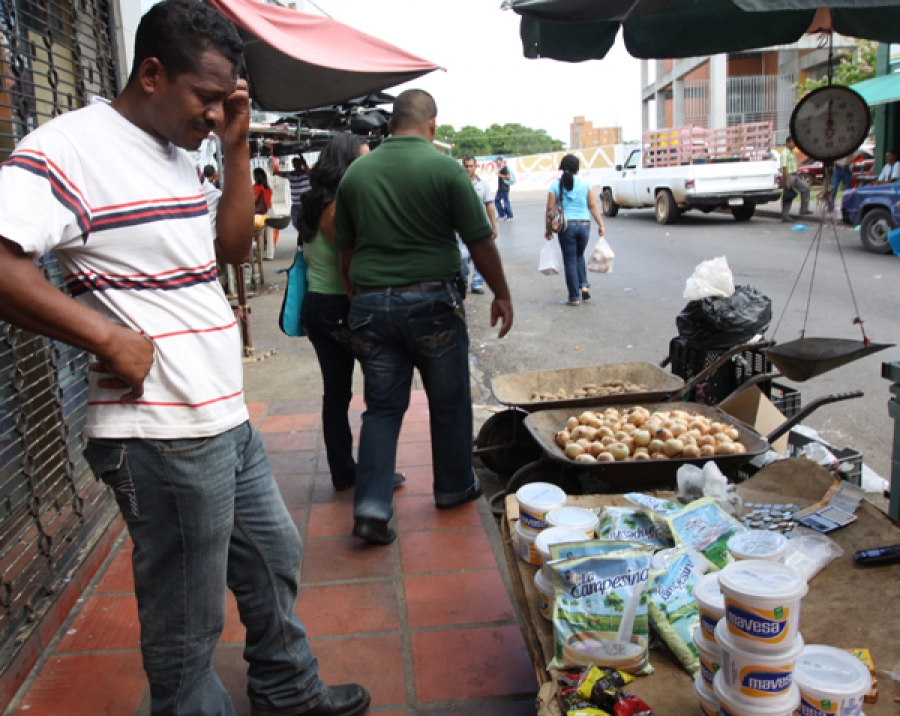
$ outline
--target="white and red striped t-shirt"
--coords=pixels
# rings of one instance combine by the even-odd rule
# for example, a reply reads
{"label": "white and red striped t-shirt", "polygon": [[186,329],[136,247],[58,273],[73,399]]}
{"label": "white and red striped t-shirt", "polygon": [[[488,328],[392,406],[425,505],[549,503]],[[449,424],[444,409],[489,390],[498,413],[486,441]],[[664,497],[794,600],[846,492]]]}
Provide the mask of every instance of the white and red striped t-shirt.
{"label": "white and red striped t-shirt", "polygon": [[173,439],[214,436],[249,419],[243,398],[240,333],[218,280],[212,231],[219,192],[201,178],[186,152],[169,143],[159,141],[124,118],[105,101],[96,99],[89,107],[59,116],[25,137],[7,161],[0,165],[0,234],[36,258],[53,249],[64,269],[66,285],[76,299],[118,324],[143,332],[155,342],[155,361],[144,383],[144,396],[132,404],[118,402],[124,391],[99,388],[97,374],[91,373],[85,434],[89,437]]}

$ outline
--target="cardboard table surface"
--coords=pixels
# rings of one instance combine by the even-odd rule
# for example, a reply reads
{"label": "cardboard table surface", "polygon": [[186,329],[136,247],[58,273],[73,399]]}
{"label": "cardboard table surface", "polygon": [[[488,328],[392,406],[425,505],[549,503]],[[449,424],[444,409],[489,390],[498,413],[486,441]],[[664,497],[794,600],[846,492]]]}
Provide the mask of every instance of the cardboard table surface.
{"label": "cardboard table surface", "polygon": [[[825,644],[845,649],[866,648],[870,650],[877,672],[892,671],[900,662],[900,564],[861,568],[854,566],[851,555],[855,550],[900,543],[900,525],[869,503],[864,501],[857,511],[858,521],[829,535],[845,552],[810,581],[808,594],[802,601],[800,630],[807,644]],[[792,502],[803,508],[820,500],[835,479],[829,472],[808,460],[795,458],[772,463],[737,488],[745,502],[776,503]],[[506,497],[506,514],[502,526],[506,554],[529,648],[541,684],[551,679],[545,668],[553,656],[553,635],[551,623],[541,616],[533,580],[537,568],[517,559],[511,539],[518,516],[518,506],[514,496]],[[699,711],[692,680],[668,649],[651,649],[650,661],[657,673],[636,679],[628,688],[643,698],[658,713],[667,716],[693,716]],[[876,704],[864,704],[865,716],[898,716],[900,704],[892,701],[900,696],[900,682],[894,682],[886,673],[877,673],[879,696]],[[622,495],[569,496],[568,504],[587,507],[626,505]]]}

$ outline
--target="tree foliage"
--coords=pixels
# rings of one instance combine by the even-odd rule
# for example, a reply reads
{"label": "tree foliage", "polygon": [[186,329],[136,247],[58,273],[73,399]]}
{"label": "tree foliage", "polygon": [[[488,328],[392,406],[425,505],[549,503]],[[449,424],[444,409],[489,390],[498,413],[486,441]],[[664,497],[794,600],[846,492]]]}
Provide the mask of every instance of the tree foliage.
{"label": "tree foliage", "polygon": [[[871,78],[875,76],[878,43],[873,41],[858,39],[854,39],[858,50],[842,57],[839,63],[834,69],[832,83],[844,86],[849,86]],[[802,83],[798,83],[798,95],[802,97],[811,91],[827,85],[827,77],[820,80],[808,80]]]}
{"label": "tree foliage", "polygon": [[494,124],[484,130],[470,125],[465,126],[457,131],[453,126],[445,124],[437,126],[436,139],[453,145],[451,154],[457,158],[467,155],[480,156],[500,155],[505,156],[520,156],[565,150],[565,143],[550,137],[544,129],[535,129],[514,123],[502,125]]}

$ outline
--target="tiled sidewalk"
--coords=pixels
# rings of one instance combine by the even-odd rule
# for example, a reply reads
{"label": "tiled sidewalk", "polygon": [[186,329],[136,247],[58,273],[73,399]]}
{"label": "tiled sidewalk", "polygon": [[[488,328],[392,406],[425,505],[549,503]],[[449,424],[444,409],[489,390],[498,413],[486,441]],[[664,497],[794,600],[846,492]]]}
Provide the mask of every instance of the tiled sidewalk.
{"label": "tiled sidewalk", "polygon": [[[469,504],[450,512],[436,511],[433,504],[428,415],[423,393],[415,392],[403,426],[398,453],[398,470],[407,473],[407,484],[395,494],[398,541],[387,547],[371,547],[348,535],[352,526],[352,491],[337,494],[332,490],[321,437],[318,400],[250,404],[251,416],[263,434],[277,482],[305,543],[298,611],[305,623],[326,684],[358,681],[372,692],[371,713],[401,715],[516,716],[534,713],[535,676],[498,563],[503,557],[485,504]],[[7,713],[28,716],[142,716],[149,713],[148,686],[141,667],[137,613],[130,567],[130,541],[124,538],[62,629],[52,652]],[[243,631],[234,601],[229,595],[226,625],[216,655],[216,666],[240,716],[250,714],[242,649]],[[355,398],[351,418],[357,438],[361,417],[361,402]]]}

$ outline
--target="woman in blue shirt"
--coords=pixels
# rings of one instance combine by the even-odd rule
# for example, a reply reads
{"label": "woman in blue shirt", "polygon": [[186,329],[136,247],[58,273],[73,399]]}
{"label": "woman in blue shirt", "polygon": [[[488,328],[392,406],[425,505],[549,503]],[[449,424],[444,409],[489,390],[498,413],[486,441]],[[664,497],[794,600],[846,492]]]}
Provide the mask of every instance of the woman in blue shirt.
{"label": "woman in blue shirt", "polygon": [[[568,223],[568,229],[559,235],[559,242],[563,257],[565,277],[568,291],[567,305],[578,306],[582,301],[590,298],[584,254],[589,241],[591,216],[599,224],[599,236],[606,234],[601,212],[591,186],[581,178],[576,176],[580,168],[579,159],[574,155],[564,155],[559,168],[563,173],[561,177],[550,184],[546,210],[546,219],[561,198],[561,204]],[[547,227],[544,238],[551,241],[553,235],[546,220]]]}

